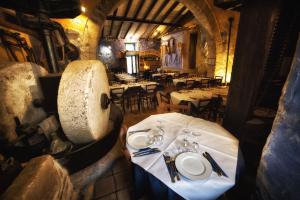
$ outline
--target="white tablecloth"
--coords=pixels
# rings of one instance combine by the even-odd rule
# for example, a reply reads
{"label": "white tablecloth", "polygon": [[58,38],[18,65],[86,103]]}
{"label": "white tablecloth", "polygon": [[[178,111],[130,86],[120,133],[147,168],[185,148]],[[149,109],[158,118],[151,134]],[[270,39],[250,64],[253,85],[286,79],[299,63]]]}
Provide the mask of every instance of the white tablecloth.
{"label": "white tablecloth", "polygon": [[175,73],[169,72],[171,73],[158,73],[152,74],[152,77],[156,77],[164,75],[168,76],[166,75],[172,75],[170,76],[174,77]]}
{"label": "white tablecloth", "polygon": [[[187,90],[183,90],[176,92],[172,92],[171,95],[171,100],[173,104],[178,104],[182,101],[187,101],[192,102],[196,107],[198,104],[199,100],[205,100],[210,99],[214,96],[221,95],[222,97],[226,97],[228,93],[228,88],[221,88],[215,87],[217,88],[209,88],[199,89]],[[226,98],[224,98],[224,101],[226,101]]]}
{"label": "white tablecloth", "polygon": [[204,77],[195,77],[193,78],[185,78],[173,79],[173,83],[175,86],[178,82],[182,82],[186,83],[187,80],[192,80],[199,81],[199,82],[204,79],[210,80],[208,79],[210,78]]}
{"label": "white tablecloth", "polygon": [[149,85],[155,85],[153,84],[157,85],[157,83],[155,82],[150,82],[146,81],[148,82],[139,82],[135,83],[121,84],[115,84],[110,86],[109,85],[110,89],[119,88],[124,88],[124,90],[126,90],[130,87],[136,87],[140,86],[144,89],[146,89],[146,86]]}
{"label": "white tablecloth", "polygon": [[[150,128],[155,131],[157,125],[161,124],[165,132],[163,144],[159,147],[162,151],[162,152],[155,154],[139,157],[132,157],[132,162],[140,166],[153,175],[185,199],[193,199],[197,200],[206,199],[215,199],[234,186],[237,166],[238,146],[238,140],[222,127],[215,123],[181,114],[177,113],[166,113],[168,114],[153,115],[149,117],[137,124],[129,128],[128,131]],[[208,180],[204,181],[191,181],[183,178],[179,181],[172,183],[162,156],[163,152],[168,152],[172,153],[182,141],[182,137],[185,137],[183,130],[188,128],[190,131],[197,132],[198,136],[189,135],[189,140],[196,141],[199,145],[199,154],[205,151],[209,152],[216,161],[229,177],[219,176],[214,171]],[[127,146],[131,154],[135,151],[129,146]]]}
{"label": "white tablecloth", "polygon": [[120,73],[122,74],[115,74],[116,77],[120,80],[122,80],[126,82],[135,82],[136,78],[130,75],[125,73]]}

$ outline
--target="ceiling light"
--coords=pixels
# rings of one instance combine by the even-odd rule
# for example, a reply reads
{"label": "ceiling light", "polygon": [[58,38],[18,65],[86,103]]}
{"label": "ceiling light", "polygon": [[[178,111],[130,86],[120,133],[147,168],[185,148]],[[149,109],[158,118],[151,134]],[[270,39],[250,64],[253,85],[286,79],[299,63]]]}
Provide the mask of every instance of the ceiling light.
{"label": "ceiling light", "polygon": [[86,12],[86,8],[83,6],[81,6],[81,10],[84,14]]}

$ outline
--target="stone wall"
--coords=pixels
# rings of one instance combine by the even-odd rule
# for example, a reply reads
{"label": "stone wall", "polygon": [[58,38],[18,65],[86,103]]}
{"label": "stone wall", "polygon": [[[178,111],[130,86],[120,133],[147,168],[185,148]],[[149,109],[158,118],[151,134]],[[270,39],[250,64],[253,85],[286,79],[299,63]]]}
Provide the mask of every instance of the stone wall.
{"label": "stone wall", "polygon": [[85,60],[91,59],[95,59],[97,54],[99,33],[99,25],[84,15],[80,15],[73,19],[53,19],[56,21],[62,24],[69,39],[71,43],[72,43],[80,49],[80,59]]}
{"label": "stone wall", "polygon": [[[123,62],[119,60],[122,56],[120,55],[125,52],[125,45],[126,41],[122,39],[115,40],[111,40],[101,39],[99,43],[98,50],[97,58],[99,58],[108,68],[112,69],[119,68],[123,68],[122,64]],[[140,51],[149,51],[153,50],[159,52],[160,50],[160,40],[155,40],[151,39],[147,40],[146,39],[142,39],[140,40],[135,42],[137,50]]]}

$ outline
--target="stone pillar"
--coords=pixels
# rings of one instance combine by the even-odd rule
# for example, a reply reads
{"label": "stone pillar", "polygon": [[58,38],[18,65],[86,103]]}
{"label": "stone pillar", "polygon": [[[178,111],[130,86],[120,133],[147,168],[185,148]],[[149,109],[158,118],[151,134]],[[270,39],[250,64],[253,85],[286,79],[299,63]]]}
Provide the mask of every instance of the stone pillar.
{"label": "stone pillar", "polygon": [[279,104],[277,115],[273,124],[272,130],[263,151],[258,171],[257,178],[258,194],[263,199],[273,199],[277,200],[288,199],[299,199],[300,193],[299,187],[300,183],[300,103],[300,37],[299,37],[296,51],[293,62],[292,67],[282,92],[282,95]]}

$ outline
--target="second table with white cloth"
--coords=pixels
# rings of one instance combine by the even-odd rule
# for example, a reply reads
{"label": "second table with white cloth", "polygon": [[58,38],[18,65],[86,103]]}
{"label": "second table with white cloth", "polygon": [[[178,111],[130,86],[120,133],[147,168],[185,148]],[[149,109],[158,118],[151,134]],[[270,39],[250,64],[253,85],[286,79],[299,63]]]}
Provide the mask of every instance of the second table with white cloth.
{"label": "second table with white cloth", "polygon": [[[137,130],[148,129],[152,130],[143,134],[155,134],[159,129],[163,129],[163,142],[160,144],[155,144],[150,147],[157,147],[162,151],[158,153],[139,157],[132,157],[132,162],[138,165],[164,183],[168,187],[184,198],[187,199],[195,199],[199,200],[204,199],[216,199],[228,190],[235,185],[235,181],[237,165],[238,151],[238,140],[226,130],[218,124],[178,113],[169,113],[163,114],[153,115],[133,126],[128,129],[127,137],[131,136],[130,132]],[[189,140],[191,142],[197,142],[199,146],[197,152],[201,157],[203,152],[208,152],[226,173],[229,177],[219,176],[214,172],[205,180],[191,180],[184,178],[172,184],[163,156],[163,154],[167,152],[174,155],[182,153],[181,148],[183,139]],[[133,148],[127,143],[127,147],[131,155],[137,150]]]}
{"label": "second table with white cloth", "polygon": [[173,84],[175,85],[180,82],[185,83],[187,82],[185,81],[191,80],[195,81],[199,81],[200,82],[202,80],[210,80],[210,78],[206,77],[191,77],[189,78],[183,78],[173,79]]}
{"label": "second table with white cloth", "polygon": [[187,101],[191,102],[196,106],[198,106],[198,102],[201,100],[208,100],[215,96],[216,96],[220,95],[225,98],[223,99],[225,102],[226,105],[226,97],[228,93],[228,88],[216,87],[214,88],[206,88],[189,90],[185,90],[175,91],[170,94],[172,103],[175,104],[180,104],[181,101]]}
{"label": "second table with white cloth", "polygon": [[157,83],[155,82],[144,81],[144,82],[131,83],[123,84],[114,84],[109,86],[110,89],[123,88],[125,89],[123,90],[126,90],[131,87],[141,87],[145,90],[146,90],[146,86],[149,85],[157,85]]}

